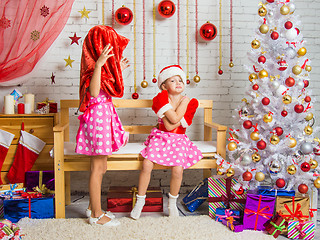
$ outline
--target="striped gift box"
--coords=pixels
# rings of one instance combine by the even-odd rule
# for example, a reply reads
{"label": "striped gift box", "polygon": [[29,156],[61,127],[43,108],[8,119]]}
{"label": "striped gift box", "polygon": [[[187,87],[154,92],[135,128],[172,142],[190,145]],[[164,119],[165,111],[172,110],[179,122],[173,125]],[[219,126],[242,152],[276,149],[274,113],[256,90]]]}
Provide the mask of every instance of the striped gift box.
{"label": "striped gift box", "polygon": [[208,192],[209,212],[209,216],[215,220],[216,214],[216,208],[229,208],[243,211],[246,197],[246,191],[241,194],[237,194],[233,186],[239,182],[235,179],[227,178],[220,178],[216,176],[213,176],[208,179]]}
{"label": "striped gift box", "polygon": [[299,221],[289,221],[288,224],[288,233],[287,237],[293,239],[300,239],[309,240],[314,239],[315,231],[315,226],[314,222],[310,221],[299,223]]}

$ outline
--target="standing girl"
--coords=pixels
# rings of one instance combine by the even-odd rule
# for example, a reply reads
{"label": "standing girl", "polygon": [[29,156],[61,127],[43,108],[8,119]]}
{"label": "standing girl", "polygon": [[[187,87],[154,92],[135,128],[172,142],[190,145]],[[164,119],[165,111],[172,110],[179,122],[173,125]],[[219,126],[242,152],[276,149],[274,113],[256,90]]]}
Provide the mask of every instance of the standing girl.
{"label": "standing girl", "polygon": [[198,106],[198,101],[195,99],[190,99],[180,94],[184,91],[186,80],[186,76],[182,69],[179,65],[171,65],[161,70],[158,77],[158,87],[163,91],[153,98],[153,104],[152,108],[158,116],[158,128],[154,128],[148,137],[145,142],[146,148],[141,151],[141,155],[145,158],[143,162],[143,167],[140,173],[139,180],[139,185],[136,203],[130,215],[134,219],[138,219],[145,203],[146,193],[150,180],[152,170],[155,163],[158,164],[171,167],[171,174],[169,200],[168,206],[169,212],[169,216],[180,216],[176,205],[176,201],[178,197],[183,175],[183,170],[190,167],[199,161],[202,157],[201,151],[189,140],[185,133],[186,129],[192,122],[192,120]]}
{"label": "standing girl", "polygon": [[80,111],[85,112],[79,118],[80,124],[76,139],[77,143],[76,150],[77,153],[91,156],[90,164],[91,168],[89,183],[90,204],[86,212],[90,224],[98,224],[106,226],[116,226],[120,224],[110,212],[105,213],[101,208],[101,185],[103,176],[107,169],[107,156],[110,155],[126,144],[128,140],[128,133],[125,132],[113,105],[111,97],[122,97],[124,90],[122,71],[129,66],[126,58],[122,59],[122,54],[129,41],[128,39],[116,33],[116,31],[110,27],[106,26],[94,26],[88,33],[83,43],[80,78]]}

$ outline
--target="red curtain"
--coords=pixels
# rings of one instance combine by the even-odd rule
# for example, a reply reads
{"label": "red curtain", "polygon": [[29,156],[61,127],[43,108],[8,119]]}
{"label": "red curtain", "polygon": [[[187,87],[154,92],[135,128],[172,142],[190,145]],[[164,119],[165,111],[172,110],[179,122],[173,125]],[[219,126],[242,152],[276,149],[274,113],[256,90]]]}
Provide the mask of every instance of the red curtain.
{"label": "red curtain", "polygon": [[[37,63],[61,32],[69,17],[74,0],[1,0],[0,3],[0,85],[5,86],[14,85],[9,81],[31,72]],[[17,85],[16,80],[14,84]]]}

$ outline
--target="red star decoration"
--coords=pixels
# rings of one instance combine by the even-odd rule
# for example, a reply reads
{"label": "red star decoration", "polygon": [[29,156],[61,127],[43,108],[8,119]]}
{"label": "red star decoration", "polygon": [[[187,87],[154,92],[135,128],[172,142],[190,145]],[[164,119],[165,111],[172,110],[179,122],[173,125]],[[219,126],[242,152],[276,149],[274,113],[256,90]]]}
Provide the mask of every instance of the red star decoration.
{"label": "red star decoration", "polygon": [[3,16],[0,20],[0,27],[5,29],[11,27],[11,20],[10,20]]}
{"label": "red star decoration", "polygon": [[49,8],[48,7],[44,5],[40,10],[40,14],[44,17],[47,17],[45,16],[49,15]]}
{"label": "red star decoration", "polygon": [[51,82],[51,84],[55,84],[55,76],[52,71]]}
{"label": "red star decoration", "polygon": [[69,37],[72,41],[70,45],[73,45],[71,44],[76,43],[78,45],[79,45],[78,40],[82,37],[77,37],[75,32],[73,37]]}

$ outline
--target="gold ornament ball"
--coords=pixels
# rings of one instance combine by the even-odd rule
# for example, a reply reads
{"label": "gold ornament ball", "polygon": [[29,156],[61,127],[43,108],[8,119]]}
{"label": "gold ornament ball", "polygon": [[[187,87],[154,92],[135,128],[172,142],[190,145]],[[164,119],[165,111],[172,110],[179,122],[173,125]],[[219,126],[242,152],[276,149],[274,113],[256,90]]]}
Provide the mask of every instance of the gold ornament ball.
{"label": "gold ornament ball", "polygon": [[229,67],[232,67],[230,68],[234,67],[234,63],[232,62],[230,62],[229,65]]}
{"label": "gold ornament ball", "polygon": [[318,179],[314,180],[314,185],[316,188],[320,188],[320,178],[316,178]]}
{"label": "gold ornament ball", "polygon": [[270,114],[266,114],[265,116],[264,114],[263,121],[267,123],[272,122],[273,118],[271,114],[269,115]]}
{"label": "gold ornament ball", "polygon": [[258,132],[253,132],[250,134],[250,138],[254,141],[256,141],[260,139],[259,134]]}
{"label": "gold ornament ball", "polygon": [[274,145],[278,144],[280,140],[278,136],[276,135],[272,135],[270,138],[270,143]]}
{"label": "gold ornament ball", "polygon": [[200,78],[197,74],[196,76],[194,76],[193,80],[195,80],[193,81],[197,83],[200,82]]}
{"label": "gold ornament ball", "polygon": [[284,5],[280,8],[280,12],[282,15],[286,15],[290,13],[290,8],[288,6]]}
{"label": "gold ornament ball", "polygon": [[144,80],[141,82],[141,87],[144,88],[148,87],[148,82]]}
{"label": "gold ornament ball", "polygon": [[267,14],[267,9],[264,7],[260,7],[262,8],[259,8],[258,12],[259,16],[263,17],[264,16]]}
{"label": "gold ornament ball", "polygon": [[253,153],[252,156],[252,161],[255,162],[259,162],[261,160],[261,156],[257,153]]}
{"label": "gold ornament ball", "polygon": [[309,65],[306,65],[305,68],[306,71],[310,72],[312,69],[313,68]]}
{"label": "gold ornament ball", "polygon": [[287,167],[287,170],[288,174],[292,175],[296,173],[296,167],[293,165],[291,165]]}
{"label": "gold ornament ball", "polygon": [[309,164],[311,168],[312,169],[313,169],[317,168],[318,164],[318,162],[316,160],[312,159],[309,161]]}
{"label": "gold ornament ball", "polygon": [[263,34],[264,34],[268,33],[269,29],[269,26],[266,24],[262,24],[259,29],[259,31]]}
{"label": "gold ornament ball", "polygon": [[308,121],[312,119],[313,117],[313,113],[309,112],[311,113],[308,113],[305,119]]}
{"label": "gold ornament ball", "polygon": [[295,75],[299,75],[302,71],[302,69],[299,65],[295,65],[292,69],[292,71]]}
{"label": "gold ornament ball", "polygon": [[230,142],[228,145],[228,149],[229,151],[233,151],[237,148],[237,144],[233,142]]}
{"label": "gold ornament ball", "polygon": [[251,44],[252,48],[254,49],[258,49],[260,46],[260,41],[256,40],[253,40]]}
{"label": "gold ornament ball", "polygon": [[298,53],[299,56],[304,56],[307,52],[306,48],[304,47],[303,47],[299,49],[297,53]]}
{"label": "gold ornament ball", "polygon": [[259,73],[259,77],[262,78],[268,77],[268,72],[267,71],[263,69],[263,71],[262,69]]}
{"label": "gold ornament ball", "polygon": [[255,179],[260,182],[264,180],[265,178],[265,174],[261,172],[257,172],[255,175]]}
{"label": "gold ornament ball", "polygon": [[258,75],[254,73],[252,73],[249,75],[249,79],[252,83],[253,80],[258,79]]}
{"label": "gold ornament ball", "polygon": [[304,131],[307,135],[311,135],[313,132],[312,126],[311,128],[309,125],[305,127]]}
{"label": "gold ornament ball", "polygon": [[297,144],[297,143],[296,139],[295,139],[291,137],[290,136],[289,146],[290,148],[294,148]]}
{"label": "gold ornament ball", "polygon": [[282,99],[283,103],[286,104],[290,104],[292,101],[292,99],[290,95],[284,95]]}
{"label": "gold ornament ball", "polygon": [[232,168],[228,168],[230,169],[227,169],[226,173],[227,177],[231,177],[234,176],[235,172],[236,171]]}
{"label": "gold ornament ball", "polygon": [[225,173],[221,170],[223,170],[223,167],[217,167],[217,175],[222,175]]}

